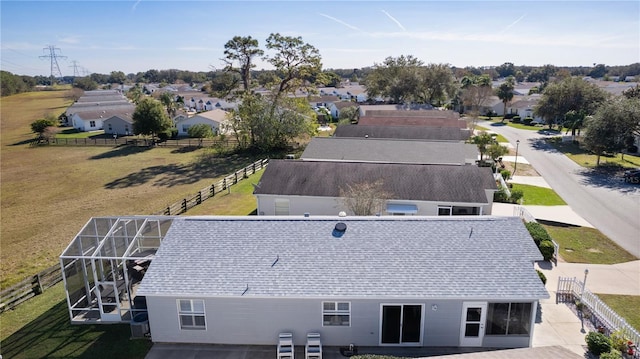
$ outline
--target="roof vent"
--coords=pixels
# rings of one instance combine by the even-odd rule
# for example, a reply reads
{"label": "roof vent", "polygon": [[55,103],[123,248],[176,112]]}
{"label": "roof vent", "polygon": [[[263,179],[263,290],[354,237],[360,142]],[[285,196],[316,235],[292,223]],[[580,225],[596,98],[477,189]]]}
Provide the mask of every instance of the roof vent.
{"label": "roof vent", "polygon": [[338,216],[341,217],[346,217],[346,212],[342,211],[340,212],[339,212]]}
{"label": "roof vent", "polygon": [[340,222],[335,225],[335,231],[340,232],[345,232],[347,228],[346,224],[344,222]]}
{"label": "roof vent", "polygon": [[310,215],[310,213],[309,212],[305,212],[304,215],[304,217],[309,217]]}

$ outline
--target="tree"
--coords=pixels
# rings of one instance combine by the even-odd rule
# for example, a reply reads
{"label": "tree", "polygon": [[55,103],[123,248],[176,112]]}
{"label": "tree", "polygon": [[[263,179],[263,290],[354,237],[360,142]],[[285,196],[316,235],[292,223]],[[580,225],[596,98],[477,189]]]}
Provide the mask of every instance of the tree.
{"label": "tree", "polygon": [[513,63],[509,62],[505,62],[505,63],[499,66],[495,69],[498,73],[500,77],[505,78],[516,75],[515,74],[515,67]]}
{"label": "tree", "polygon": [[480,108],[485,104],[487,100],[492,94],[492,89],[491,80],[488,75],[472,76],[466,76],[461,79],[462,97],[463,104],[471,109],[471,113],[472,117],[477,117],[480,111]]}
{"label": "tree", "polygon": [[81,78],[76,78],[74,82],[74,86],[83,90],[88,91],[94,90],[98,88],[98,83],[90,78],[92,77],[83,77]]}
{"label": "tree", "polygon": [[595,79],[604,77],[607,72],[606,66],[603,64],[598,64],[594,66],[594,67],[589,73],[590,77]]}
{"label": "tree", "polygon": [[160,94],[159,99],[161,103],[162,103],[166,110],[168,115],[172,117],[175,116],[177,109],[178,109],[176,101],[175,102],[174,97],[170,92],[164,91]]}
{"label": "tree", "polygon": [[484,161],[483,160],[483,157],[486,152],[489,145],[495,142],[494,138],[488,133],[484,131],[482,131],[477,135],[471,138],[471,143],[476,144],[480,153],[480,162]]}
{"label": "tree", "polygon": [[627,145],[627,139],[632,136],[640,134],[640,104],[636,99],[617,98],[612,101],[607,101],[596,111],[595,115],[587,117],[585,121],[585,133],[583,137],[583,142],[586,148],[593,152],[597,157],[597,165],[600,165],[600,156],[607,152],[614,153],[621,152]]}
{"label": "tree", "polygon": [[453,73],[449,64],[435,64],[431,63],[425,67],[420,68],[417,73],[418,77],[417,99],[421,102],[439,106],[444,102],[455,95],[457,88],[453,74]]}
{"label": "tree", "polygon": [[135,86],[131,87],[127,92],[126,94],[127,98],[131,100],[134,104],[138,104],[143,96],[143,92],[138,83],[136,83]]}
{"label": "tree", "polygon": [[203,123],[199,123],[201,124],[196,124],[188,128],[187,132],[190,138],[199,138],[199,146],[202,146],[202,142],[204,138],[210,138],[214,136],[213,130],[212,130],[211,126]]}
{"label": "tree", "polygon": [[172,123],[164,109],[162,103],[152,98],[144,98],[138,103],[132,116],[133,124],[132,126],[134,134],[139,135],[150,135],[154,139],[158,134],[165,133],[171,129]]}
{"label": "tree", "polygon": [[419,70],[423,63],[419,60],[411,55],[406,56],[402,55],[396,58],[387,57],[382,64],[375,64],[372,72],[368,74],[365,81],[368,97],[373,98],[380,96],[386,98],[390,98],[391,102],[400,104],[410,102],[416,98],[416,91],[420,87],[419,74]]}
{"label": "tree", "polygon": [[508,103],[513,99],[514,95],[514,86],[515,86],[513,77],[508,77],[506,81],[501,84],[496,90],[496,94],[503,103],[504,107],[503,108],[503,117],[502,122],[504,122],[504,115],[506,115],[506,108]]}
{"label": "tree", "polygon": [[534,109],[534,113],[539,116],[543,117],[550,128],[555,124],[563,121],[566,114],[570,111],[583,112],[585,116],[594,114],[599,105],[605,101],[608,97],[607,93],[596,85],[585,81],[581,78],[573,77],[564,80],[558,83],[553,83],[547,86],[544,91],[541,98]]}
{"label": "tree", "polygon": [[278,99],[299,89],[306,86],[305,82],[311,78],[315,78],[322,68],[320,52],[315,47],[303,41],[301,37],[284,36],[277,33],[272,33],[266,40],[266,46],[268,50],[275,51],[274,54],[265,56],[264,59],[274,67],[278,78],[273,87],[272,91],[274,98]]}
{"label": "tree", "polygon": [[629,99],[633,99],[634,98],[640,100],[640,85],[636,85],[634,88],[630,88],[626,90],[624,90],[622,94],[627,98]]}
{"label": "tree", "polygon": [[108,81],[111,83],[115,83],[122,84],[126,81],[127,78],[125,74],[121,71],[112,71],[111,73]]}
{"label": "tree", "polygon": [[386,201],[391,196],[384,189],[384,184],[382,180],[379,180],[374,182],[363,182],[343,185],[340,189],[340,196],[345,206],[357,216],[361,216],[374,215],[383,212]]}
{"label": "tree", "polygon": [[358,108],[355,106],[347,106],[349,107],[342,108],[340,111],[339,118],[339,122],[349,124],[353,122],[357,121],[358,116],[359,112]]}
{"label": "tree", "polygon": [[507,147],[503,146],[498,143],[494,141],[494,142],[489,145],[486,149],[486,155],[494,161],[497,161],[497,159],[507,154],[509,151]]}
{"label": "tree", "polygon": [[30,124],[32,132],[36,133],[38,141],[43,141],[48,142],[51,137],[56,133],[56,129],[59,124],[59,120],[52,115],[48,115],[44,118],[38,119]]}
{"label": "tree", "polygon": [[226,63],[225,71],[238,73],[240,75],[243,86],[245,92],[251,90],[251,69],[255,67],[253,60],[255,58],[263,55],[264,51],[259,48],[258,40],[254,39],[250,36],[245,37],[239,36],[235,36],[224,45],[225,50],[224,52],[225,58],[221,59]]}

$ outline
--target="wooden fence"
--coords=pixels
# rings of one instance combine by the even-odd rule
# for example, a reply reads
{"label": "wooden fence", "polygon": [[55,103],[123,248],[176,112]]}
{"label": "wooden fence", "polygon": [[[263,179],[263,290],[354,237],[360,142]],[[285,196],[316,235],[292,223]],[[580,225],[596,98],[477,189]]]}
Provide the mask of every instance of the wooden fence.
{"label": "wooden fence", "polygon": [[590,321],[594,328],[601,328],[606,334],[610,334],[616,331],[622,331],[627,338],[634,343],[640,343],[640,333],[605,303],[595,294],[584,287],[584,283],[576,278],[563,277],[559,277],[558,286],[556,293],[556,303],[563,302],[565,303],[579,301],[582,307],[580,312],[583,318]]}
{"label": "wooden fence", "polygon": [[215,196],[218,193],[228,190],[232,186],[236,184],[250,175],[266,167],[268,163],[268,159],[258,160],[258,161],[225,177],[221,180],[202,189],[190,198],[185,198],[168,206],[161,212],[154,213],[154,215],[178,215],[184,213],[188,210],[200,204],[204,201]]}
{"label": "wooden fence", "polygon": [[[106,137],[98,138],[52,138],[46,143],[39,143],[44,144],[66,146],[101,146],[114,147],[126,145],[134,146],[147,147],[153,145],[157,147],[214,147],[223,148],[229,150],[237,147],[238,143],[236,139],[230,138],[223,141],[215,139],[197,139],[193,138],[177,139],[171,139],[160,142],[153,142],[148,139],[143,139],[127,137],[120,137],[116,138]],[[34,144],[38,144],[36,141]]]}
{"label": "wooden fence", "polygon": [[15,285],[1,291],[0,294],[0,313],[14,308],[25,301],[41,293],[45,290],[62,281],[62,275],[60,265],[55,265],[44,270],[33,276],[26,279]]}
{"label": "wooden fence", "polygon": [[[25,301],[41,293],[45,290],[62,281],[62,272],[59,264],[48,268],[33,276],[25,279],[19,283],[3,290],[0,293],[0,313],[14,308]],[[186,198],[167,207],[162,211],[153,215],[179,215],[221,192],[229,189],[230,187],[267,166],[269,159],[263,159],[255,162],[250,165],[231,174],[203,189],[190,198]]]}

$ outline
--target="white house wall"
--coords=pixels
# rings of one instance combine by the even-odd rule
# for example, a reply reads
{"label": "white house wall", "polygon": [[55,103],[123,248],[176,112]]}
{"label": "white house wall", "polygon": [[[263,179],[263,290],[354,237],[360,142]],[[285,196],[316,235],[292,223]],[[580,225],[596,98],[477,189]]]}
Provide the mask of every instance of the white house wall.
{"label": "white house wall", "polygon": [[[349,215],[354,215],[339,198],[328,197],[295,196],[273,195],[256,195],[258,215],[275,215],[275,199],[289,199],[289,215],[303,215],[308,212],[311,215],[336,215],[343,210]],[[393,204],[397,204],[416,205],[418,212],[414,215],[431,216],[438,215],[438,206],[481,207],[481,214],[486,215],[490,215],[493,201],[493,191],[486,190],[488,204],[472,203],[434,202],[407,200],[390,200],[386,203]]]}
{"label": "white house wall", "polygon": [[[88,119],[86,120],[75,114],[72,117],[72,123],[73,127],[82,132],[86,131],[90,131],[101,130],[103,127],[103,119]],[[95,121],[95,126],[91,126],[91,121]]]}
{"label": "white house wall", "polygon": [[[295,346],[303,346],[308,332],[317,332],[321,334],[322,342],[324,346],[346,346],[352,343],[359,346],[380,346],[381,306],[385,304],[399,304],[422,305],[423,321],[421,331],[421,346],[459,346],[463,300],[454,300],[396,299],[392,300],[374,299],[338,299],[337,301],[350,302],[351,310],[350,326],[322,326],[322,299],[248,298],[200,298],[188,297],[146,297],[151,335],[153,342],[255,345],[276,345],[278,334],[282,332],[292,332]],[[206,330],[180,330],[177,305],[177,299],[204,299]],[[530,347],[530,336],[524,336],[484,336],[483,347]],[[323,300],[336,301],[333,297]]]}
{"label": "white house wall", "polygon": [[[220,124],[218,122],[198,116],[195,116],[184,120],[180,122],[175,126],[177,126],[179,135],[185,136],[188,135],[188,128],[194,125],[199,124],[204,124],[209,125],[214,133],[217,133]],[[187,129],[185,130],[184,126],[187,126]]]}

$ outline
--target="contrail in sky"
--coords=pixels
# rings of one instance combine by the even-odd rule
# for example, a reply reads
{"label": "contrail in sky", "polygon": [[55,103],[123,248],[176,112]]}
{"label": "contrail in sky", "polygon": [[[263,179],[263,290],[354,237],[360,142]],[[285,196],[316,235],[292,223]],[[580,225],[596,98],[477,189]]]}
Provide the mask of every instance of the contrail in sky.
{"label": "contrail in sky", "polygon": [[138,5],[142,0],[137,0],[133,6],[132,9],[132,10],[134,13]]}
{"label": "contrail in sky", "polygon": [[386,16],[394,22],[404,31],[406,31],[406,28],[395,18],[386,11],[385,10],[381,10]]}
{"label": "contrail in sky", "polygon": [[526,15],[527,14],[523,14],[523,15],[513,22],[506,27],[501,31],[501,33],[504,32],[510,28],[514,26],[522,20]]}
{"label": "contrail in sky", "polygon": [[343,21],[328,15],[321,13],[318,14],[320,15],[334,21],[347,27],[354,30],[362,32],[362,30],[361,30],[355,26],[349,24]]}

